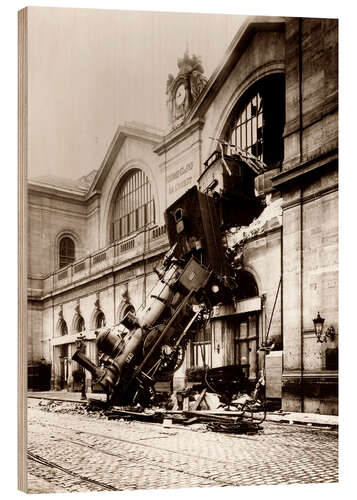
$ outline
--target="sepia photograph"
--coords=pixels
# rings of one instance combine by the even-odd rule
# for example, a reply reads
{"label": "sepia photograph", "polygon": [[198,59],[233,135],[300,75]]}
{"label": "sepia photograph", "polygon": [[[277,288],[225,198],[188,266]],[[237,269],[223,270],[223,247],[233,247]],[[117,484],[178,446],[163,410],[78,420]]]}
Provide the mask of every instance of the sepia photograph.
{"label": "sepia photograph", "polygon": [[28,493],[57,493],[162,490],[223,487],[244,487],[285,485],[287,495],[295,485],[339,483],[339,332],[338,71],[339,19],[327,16],[246,15],[237,8],[234,14],[49,7],[25,7],[18,12],[19,166],[19,355],[18,488]]}

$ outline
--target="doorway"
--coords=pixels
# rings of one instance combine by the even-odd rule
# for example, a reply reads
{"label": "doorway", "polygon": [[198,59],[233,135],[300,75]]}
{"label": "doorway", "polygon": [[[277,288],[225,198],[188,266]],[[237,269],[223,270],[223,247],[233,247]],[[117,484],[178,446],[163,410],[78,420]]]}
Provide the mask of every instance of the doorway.
{"label": "doorway", "polygon": [[60,347],[59,365],[60,369],[59,378],[59,389],[63,389],[67,388],[68,382],[68,344],[62,344]]}
{"label": "doorway", "polygon": [[233,332],[234,352],[234,364],[241,366],[246,376],[251,380],[256,380],[258,373],[258,362],[257,351],[259,336],[259,313],[255,311],[238,315],[229,320],[229,329]]}

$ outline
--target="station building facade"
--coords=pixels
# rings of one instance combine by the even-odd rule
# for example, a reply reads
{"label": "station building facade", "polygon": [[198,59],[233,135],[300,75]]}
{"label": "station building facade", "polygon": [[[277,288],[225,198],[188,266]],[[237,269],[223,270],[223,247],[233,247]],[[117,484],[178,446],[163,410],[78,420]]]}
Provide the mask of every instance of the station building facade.
{"label": "station building facade", "polygon": [[[330,19],[276,18],[251,18],[240,28],[214,73],[207,80],[199,58],[186,54],[178,62],[178,75],[169,75],[166,98],[171,130],[164,134],[132,122],[119,126],[99,169],[76,181],[45,178],[28,180],[28,362],[32,365],[44,360],[51,365],[51,385],[57,389],[76,389],[76,363],[70,359],[76,348],[76,339],[81,332],[85,335],[88,357],[96,363],[95,329],[118,324],[127,311],[141,308],[157,279],[153,269],[169,249],[164,210],[200,180],[206,169],[205,162],[220,147],[228,154],[234,145],[261,160],[265,167],[255,175],[254,194],[262,209],[243,227],[232,227],[223,237],[239,262],[241,290],[233,306],[215,306],[210,328],[193,337],[187,350],[184,364],[175,378],[178,387],[183,384],[186,369],[195,366],[246,365],[250,378],[256,378],[264,362],[268,397],[280,399],[284,410],[338,414],[338,111],[338,22]],[[318,342],[313,321],[318,313],[325,319],[324,330],[332,325],[334,334]],[[88,390],[96,386],[87,374]]]}

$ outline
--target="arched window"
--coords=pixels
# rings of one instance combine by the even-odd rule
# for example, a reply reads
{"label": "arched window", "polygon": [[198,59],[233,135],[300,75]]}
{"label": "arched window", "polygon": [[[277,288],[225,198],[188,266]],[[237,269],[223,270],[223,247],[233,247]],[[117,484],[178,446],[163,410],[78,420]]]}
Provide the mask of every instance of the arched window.
{"label": "arched window", "polygon": [[251,87],[244,95],[235,108],[228,125],[226,135],[226,140],[232,145],[236,146],[260,159],[268,166],[273,168],[279,166],[283,158],[283,133],[285,121],[285,82],[284,75],[276,74],[263,78]]}
{"label": "arched window", "polygon": [[234,145],[245,151],[247,151],[262,160],[263,156],[263,100],[261,94],[257,91],[249,100],[232,125],[229,132],[229,142]]}
{"label": "arched window", "polygon": [[148,224],[155,221],[155,209],[153,196],[150,183],[144,172],[138,169],[133,169],[126,177],[120,186],[114,203],[114,207],[112,223],[112,239],[113,241],[122,239],[140,229],[144,227]]}
{"label": "arched window", "polygon": [[67,326],[66,321],[62,319],[60,322],[59,328],[60,334],[61,336],[66,335],[68,334],[68,330]]}
{"label": "arched window", "polygon": [[240,270],[237,274],[236,279],[238,286],[238,292],[236,295],[236,300],[241,300],[249,298],[258,296],[259,292],[255,279],[251,273],[245,270]]}
{"label": "arched window", "polygon": [[74,322],[74,329],[73,327],[74,332],[80,332],[85,331],[85,322],[83,317],[79,314],[78,314]]}
{"label": "arched window", "polygon": [[62,268],[75,261],[75,246],[74,242],[71,238],[66,236],[67,237],[62,237],[59,243],[59,268]]}
{"label": "arched window", "polygon": [[95,319],[95,328],[101,328],[105,326],[106,324],[105,316],[103,312],[101,311],[99,311]]}

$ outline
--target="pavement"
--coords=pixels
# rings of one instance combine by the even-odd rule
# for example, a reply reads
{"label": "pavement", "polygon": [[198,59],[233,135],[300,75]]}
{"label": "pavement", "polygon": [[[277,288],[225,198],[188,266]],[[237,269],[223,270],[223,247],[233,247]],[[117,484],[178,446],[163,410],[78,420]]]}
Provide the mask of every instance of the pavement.
{"label": "pavement", "polygon": [[[197,424],[188,427],[178,426],[167,428],[161,425],[134,421],[107,420],[104,416],[71,410],[71,404],[49,405],[41,394],[28,398],[28,493],[37,493],[165,489],[237,486],[284,485],[334,483],[338,482],[338,431],[321,427],[302,425],[284,425],[271,421],[264,422],[261,431],[252,435],[238,435],[207,431]],[[79,401],[80,394],[62,394],[63,400]],[[59,399],[57,392],[52,398],[48,392],[47,399]]]}
{"label": "pavement", "polygon": [[[269,421],[278,423],[299,424],[303,424],[311,426],[317,426],[334,428],[338,428],[339,422],[339,417],[335,415],[328,415],[309,413],[288,412],[286,411],[279,410],[272,412],[267,412],[266,420]],[[60,391],[28,392],[28,398],[47,399],[70,402],[87,402],[85,401],[81,401],[81,392],[70,392],[63,390],[65,391]],[[102,393],[87,393],[87,399],[98,399],[102,401],[106,401],[106,395]]]}

